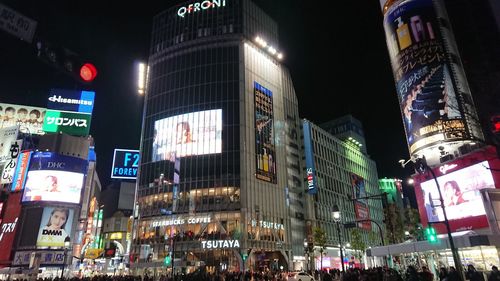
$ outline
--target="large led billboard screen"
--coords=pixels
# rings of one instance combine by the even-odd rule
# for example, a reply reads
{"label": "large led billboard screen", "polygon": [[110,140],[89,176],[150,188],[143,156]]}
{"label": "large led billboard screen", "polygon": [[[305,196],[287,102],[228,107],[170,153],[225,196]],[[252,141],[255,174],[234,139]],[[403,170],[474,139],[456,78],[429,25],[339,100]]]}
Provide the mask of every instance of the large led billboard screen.
{"label": "large led billboard screen", "polygon": [[80,202],[81,192],[84,182],[84,177],[87,165],[87,161],[79,158],[60,155],[49,152],[38,152],[33,154],[26,180],[25,189],[22,200],[23,202],[40,201],[46,201],[72,203],[78,204]]}
{"label": "large led billboard screen", "polygon": [[[410,1],[400,1],[389,9],[384,18],[384,27],[401,111],[404,123],[409,150],[411,155],[419,154],[424,155],[434,163],[437,158],[432,156],[436,146],[448,146],[451,151],[461,145],[465,140],[483,139],[479,124],[476,121],[476,114],[458,54],[453,52],[457,48],[448,30],[441,27],[436,1],[430,0],[412,0]],[[450,61],[450,56],[458,59]]]}
{"label": "large led billboard screen", "polygon": [[256,165],[256,178],[273,183],[277,183],[276,162],[276,156],[274,124],[273,97],[273,92],[254,81],[254,90],[255,134],[255,143]]}
{"label": "large led billboard screen", "polygon": [[44,108],[10,104],[0,103],[0,129],[13,126],[18,125],[21,132],[31,134],[41,135],[45,134],[43,130],[43,120],[46,113],[46,109]]}
{"label": "large led billboard screen", "polygon": [[154,128],[154,137],[152,149],[152,162],[164,160],[172,160],[176,157],[192,156],[210,154],[221,153],[222,149],[222,109],[211,110],[188,113],[170,117],[155,121]]}
{"label": "large led billboard screen", "polygon": [[[485,211],[479,190],[486,188],[496,188],[488,162],[485,161],[454,172],[448,173],[437,178],[443,198],[447,214],[448,220],[457,220],[469,217],[475,217],[485,215]],[[420,184],[424,197],[424,204],[427,217],[429,222],[433,222],[444,221],[444,217],[439,200],[439,194],[434,180],[428,180]]]}
{"label": "large led billboard screen", "polygon": [[74,210],[67,208],[49,207],[45,207],[43,211],[42,217],[40,223],[36,245],[38,247],[64,247],[64,241],[66,237],[71,237],[71,232],[73,221]]}

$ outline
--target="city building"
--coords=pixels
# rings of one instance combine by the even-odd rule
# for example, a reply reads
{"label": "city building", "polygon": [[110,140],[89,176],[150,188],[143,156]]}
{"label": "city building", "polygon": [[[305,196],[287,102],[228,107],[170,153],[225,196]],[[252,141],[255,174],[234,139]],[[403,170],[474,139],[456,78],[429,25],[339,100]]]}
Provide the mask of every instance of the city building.
{"label": "city building", "polygon": [[[339,245],[346,248],[344,263],[348,266],[361,266],[367,262],[359,256],[359,252],[364,252],[364,249],[351,249],[348,244],[355,244],[351,239],[353,230],[346,228],[343,224],[360,221],[352,226],[360,232],[361,240],[367,247],[371,245],[381,245],[384,228],[383,222],[384,216],[382,205],[382,194],[379,189],[376,164],[365,152],[360,145],[355,143],[349,139],[349,133],[340,132],[345,135],[346,140],[340,140],[319,126],[307,120],[303,120],[303,132],[309,197],[308,204],[309,218],[312,223],[308,223],[307,238],[311,242],[313,233],[313,227],[318,227],[326,231],[327,247],[323,261],[322,268],[341,268]],[[340,229],[332,216],[333,206],[338,206],[341,215]],[[362,131],[355,130],[358,143],[365,143]],[[332,124],[345,125],[345,119],[339,122],[332,121],[328,131],[337,132]],[[315,269],[320,268],[320,257],[315,258]],[[339,228],[341,241],[338,240],[338,232]]]}
{"label": "city building", "polygon": [[289,73],[281,61],[283,57],[279,44],[277,24],[250,0],[215,1],[189,1],[168,9],[154,17],[148,71],[148,82],[145,100],[141,152],[136,198],[133,243],[130,254],[130,268],[136,274],[172,274],[189,273],[201,267],[211,272],[275,269],[291,269],[293,260],[300,261],[303,254],[304,223],[305,215],[299,197],[303,187],[303,172],[301,164],[300,127],[296,97]]}

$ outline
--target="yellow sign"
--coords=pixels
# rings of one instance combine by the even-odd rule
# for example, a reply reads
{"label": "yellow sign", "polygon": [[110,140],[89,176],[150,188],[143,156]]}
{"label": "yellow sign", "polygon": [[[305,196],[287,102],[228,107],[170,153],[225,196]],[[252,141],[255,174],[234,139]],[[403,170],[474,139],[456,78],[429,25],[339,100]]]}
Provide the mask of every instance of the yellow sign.
{"label": "yellow sign", "polygon": [[116,233],[111,233],[110,235],[110,239],[114,239],[118,240],[122,239],[122,233],[120,232],[114,232]]}
{"label": "yellow sign", "polygon": [[85,254],[84,258],[89,259],[96,259],[100,256],[101,256],[104,251],[104,249],[87,249],[85,253]]}

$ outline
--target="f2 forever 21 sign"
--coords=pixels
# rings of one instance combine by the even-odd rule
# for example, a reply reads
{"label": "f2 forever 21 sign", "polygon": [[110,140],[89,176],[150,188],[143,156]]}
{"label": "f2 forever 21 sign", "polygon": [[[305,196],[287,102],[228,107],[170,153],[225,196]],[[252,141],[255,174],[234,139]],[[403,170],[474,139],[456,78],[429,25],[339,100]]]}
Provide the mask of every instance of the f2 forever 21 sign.
{"label": "f2 forever 21 sign", "polygon": [[114,151],[113,164],[111,174],[111,178],[120,179],[126,179],[135,180],[137,176],[137,171],[139,164],[139,150],[115,149]]}
{"label": "f2 forever 21 sign", "polygon": [[185,18],[186,14],[190,14],[205,10],[222,7],[226,7],[226,0],[204,0],[206,1],[197,2],[190,4],[186,6],[183,6],[178,9],[177,14],[180,17]]}

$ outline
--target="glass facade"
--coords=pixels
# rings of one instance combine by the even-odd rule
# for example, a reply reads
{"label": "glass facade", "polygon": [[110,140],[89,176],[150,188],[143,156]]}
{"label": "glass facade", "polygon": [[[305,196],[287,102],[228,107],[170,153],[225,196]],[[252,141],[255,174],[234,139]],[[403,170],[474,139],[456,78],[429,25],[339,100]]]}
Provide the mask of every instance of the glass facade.
{"label": "glass facade", "polygon": [[[136,218],[131,252],[132,268],[140,271],[152,267],[157,272],[167,272],[162,260],[173,253],[175,272],[189,272],[202,265],[214,272],[227,270],[236,271],[251,267],[256,269],[288,267],[292,232],[287,205],[287,196],[292,196],[301,186],[287,179],[287,168],[292,164],[285,155],[292,149],[298,150],[298,145],[285,145],[292,136],[287,130],[288,126],[299,127],[297,102],[289,74],[275,58],[252,42],[257,33],[270,42],[277,42],[277,25],[249,0],[225,1],[221,0],[203,8],[204,2],[187,2],[162,12],[154,18],[141,146],[141,160],[137,187]],[[258,166],[256,147],[256,121],[262,112],[256,112],[255,82],[272,92],[273,100],[270,107],[274,123],[267,130],[271,132],[274,153],[271,166]],[[265,172],[273,171],[275,176],[270,182],[256,177],[259,167]],[[300,230],[299,222],[295,221],[294,229]],[[209,242],[223,241],[215,247]],[[304,235],[294,230],[294,236]],[[267,163],[271,163],[266,151]],[[246,262],[241,258],[248,255]]]}

